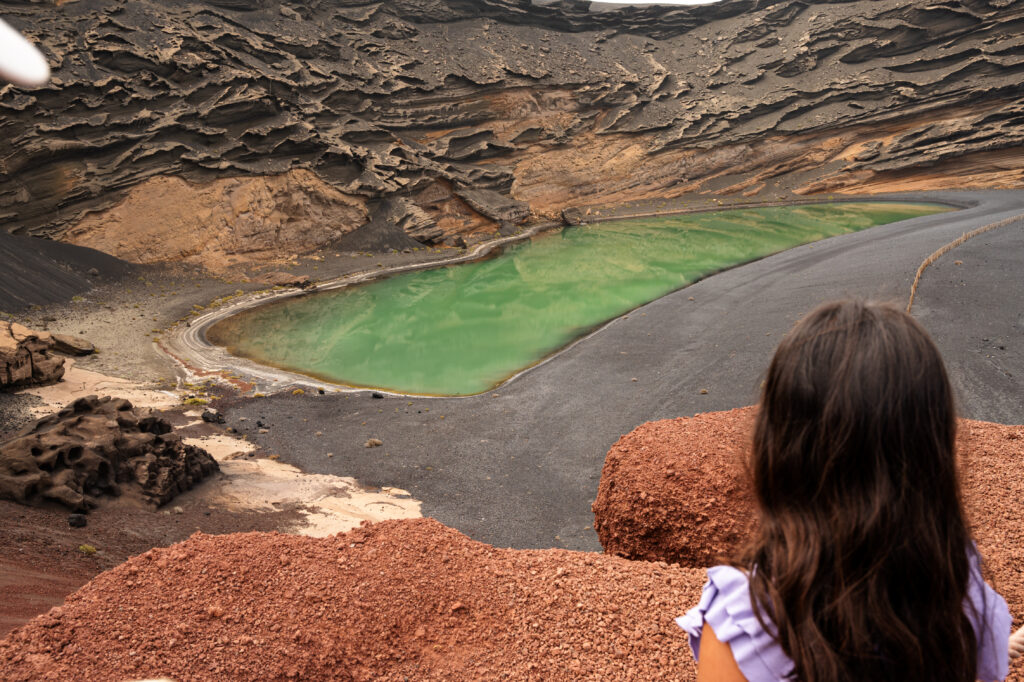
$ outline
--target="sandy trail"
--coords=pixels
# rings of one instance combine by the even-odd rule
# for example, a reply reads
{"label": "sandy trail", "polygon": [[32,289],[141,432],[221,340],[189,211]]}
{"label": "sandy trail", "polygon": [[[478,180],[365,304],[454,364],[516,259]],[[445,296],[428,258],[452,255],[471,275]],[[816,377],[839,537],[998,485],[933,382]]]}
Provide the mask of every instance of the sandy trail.
{"label": "sandy trail", "polygon": [[320,474],[306,474],[293,466],[267,458],[246,458],[256,449],[252,443],[225,434],[184,439],[186,443],[206,449],[219,463],[223,476],[203,486],[201,494],[209,504],[233,511],[271,512],[286,508],[298,510],[303,519],[280,529],[285,532],[314,537],[323,537],[350,530],[364,521],[375,521],[421,517],[420,504],[405,491],[397,488],[368,489],[352,478]]}
{"label": "sandy trail", "polygon": [[57,411],[79,398],[91,395],[110,396],[127,399],[135,406],[159,409],[166,409],[180,404],[180,397],[173,391],[158,390],[147,388],[137,382],[84,369],[76,365],[75,358],[66,358],[63,380],[55,384],[27,388],[19,392],[40,398],[43,402],[30,407],[34,418],[38,418]]}

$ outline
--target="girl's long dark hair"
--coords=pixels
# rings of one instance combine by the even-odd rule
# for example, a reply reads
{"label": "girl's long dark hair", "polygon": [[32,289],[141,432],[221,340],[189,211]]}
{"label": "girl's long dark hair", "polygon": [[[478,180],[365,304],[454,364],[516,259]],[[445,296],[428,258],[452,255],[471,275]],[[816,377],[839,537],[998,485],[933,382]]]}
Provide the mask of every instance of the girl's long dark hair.
{"label": "girl's long dark hair", "polygon": [[956,422],[950,385],[939,352],[926,332],[911,316],[889,305],[844,301],[823,305],[799,322],[780,344],[768,371],[756,424],[750,467],[760,515],[759,530],[739,563],[750,570],[750,589],[758,617],[777,638],[794,665],[793,677],[801,682],[974,681],[978,643],[964,609],[970,568],[967,553],[972,545],[962,506],[954,451]]}

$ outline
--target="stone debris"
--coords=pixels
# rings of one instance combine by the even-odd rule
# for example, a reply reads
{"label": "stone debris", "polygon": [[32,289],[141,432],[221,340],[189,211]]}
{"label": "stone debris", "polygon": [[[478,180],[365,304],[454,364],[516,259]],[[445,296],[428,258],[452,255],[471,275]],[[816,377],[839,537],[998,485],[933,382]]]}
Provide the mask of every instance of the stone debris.
{"label": "stone debris", "polygon": [[201,417],[202,421],[215,424],[224,424],[226,420],[223,414],[216,410],[211,408],[203,410]]}

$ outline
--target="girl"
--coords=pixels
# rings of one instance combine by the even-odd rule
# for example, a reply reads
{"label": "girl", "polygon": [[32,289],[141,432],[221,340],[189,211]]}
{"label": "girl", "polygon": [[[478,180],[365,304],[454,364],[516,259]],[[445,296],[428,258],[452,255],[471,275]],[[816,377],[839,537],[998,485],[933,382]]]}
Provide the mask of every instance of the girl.
{"label": "girl", "polygon": [[804,682],[961,682],[1003,679],[1007,673],[1011,618],[1005,601],[982,580],[977,552],[963,512],[954,449],[956,423],[951,390],[939,352],[927,334],[909,315],[889,305],[845,301],[823,305],[799,322],[778,348],[769,369],[756,421],[750,469],[760,520],[754,539],[733,566],[711,567],[700,603],[677,621],[688,634],[698,665],[698,682],[793,680]]}

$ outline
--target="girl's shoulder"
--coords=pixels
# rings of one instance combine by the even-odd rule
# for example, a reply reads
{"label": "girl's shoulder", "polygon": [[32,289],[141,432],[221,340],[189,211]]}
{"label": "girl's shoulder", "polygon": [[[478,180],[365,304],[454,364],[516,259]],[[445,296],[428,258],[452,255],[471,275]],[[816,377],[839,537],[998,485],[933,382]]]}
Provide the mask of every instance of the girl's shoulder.
{"label": "girl's shoulder", "polygon": [[770,623],[761,623],[754,611],[750,595],[748,574],[743,570],[730,566],[715,566],[707,570],[708,580],[705,584],[699,604],[675,621],[689,636],[689,642],[695,658],[699,658],[700,640],[704,623],[710,625],[719,641],[729,646],[740,670],[750,682],[757,682],[786,679],[793,666],[770,630]]}
{"label": "girl's shoulder", "polygon": [[978,680],[1002,680],[1007,676],[1009,665],[1009,638],[1012,628],[1012,619],[1006,600],[984,581],[981,570],[981,559],[976,548],[972,546],[968,552],[971,569],[965,606],[965,611],[974,629],[978,645],[977,652]]}
{"label": "girl's shoulder", "polygon": [[[761,622],[755,614],[750,595],[748,572],[731,566],[715,566],[707,570],[708,579],[698,604],[675,622],[689,635],[689,642],[695,658],[699,658],[700,640],[704,623],[710,625],[718,639],[729,646],[739,668],[750,682],[762,682],[787,679],[792,670],[792,663],[775,638],[770,621]],[[978,640],[978,678],[982,680],[1002,680],[1008,673],[1008,640],[1013,622],[1005,600],[984,581],[980,568],[980,559],[975,551],[969,551],[971,570],[965,608]]]}

